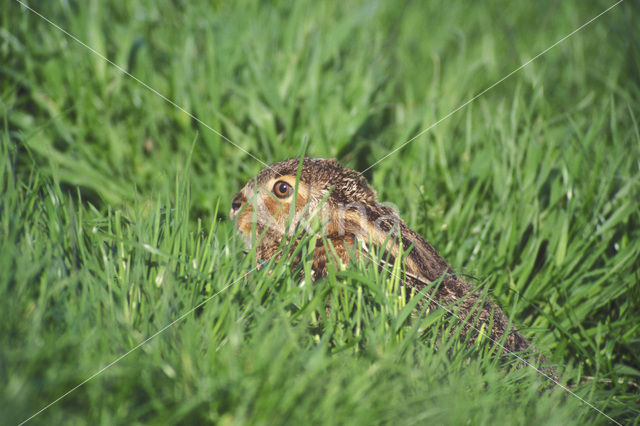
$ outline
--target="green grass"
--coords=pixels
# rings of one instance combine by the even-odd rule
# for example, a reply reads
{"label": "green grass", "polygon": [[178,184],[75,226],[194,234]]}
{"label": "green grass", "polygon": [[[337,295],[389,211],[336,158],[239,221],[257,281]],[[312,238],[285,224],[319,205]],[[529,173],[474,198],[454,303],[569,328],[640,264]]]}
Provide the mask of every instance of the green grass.
{"label": "green grass", "polygon": [[[5,425],[21,422],[200,303],[206,303],[32,420],[41,424],[182,423],[296,423],[605,424],[607,419],[562,389],[539,393],[542,378],[531,369],[508,370],[483,342],[473,346],[441,337],[442,313],[410,318],[392,295],[393,277],[365,262],[303,287],[284,262],[257,272],[227,216],[233,194],[264,166],[11,0],[0,9],[0,365],[0,417]],[[395,204],[408,224],[434,244],[454,267],[488,290],[580,396],[622,423],[640,423],[640,82],[640,34],[635,28],[638,5],[628,0],[366,173],[382,200]],[[335,157],[351,168],[362,170],[609,6],[613,2],[419,2],[345,1],[262,4],[251,2],[29,2],[31,6],[268,164],[295,156],[307,141],[310,156]]]}

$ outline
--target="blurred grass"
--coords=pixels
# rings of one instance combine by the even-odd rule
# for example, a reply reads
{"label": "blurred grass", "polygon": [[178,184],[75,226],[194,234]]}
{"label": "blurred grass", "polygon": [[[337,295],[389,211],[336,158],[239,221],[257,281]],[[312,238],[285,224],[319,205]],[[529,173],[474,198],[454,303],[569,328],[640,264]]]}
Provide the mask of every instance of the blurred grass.
{"label": "blurred grass", "polygon": [[[232,195],[263,166],[20,6],[10,1],[0,12],[0,108],[2,120],[0,160],[0,312],[1,415],[5,424],[20,422],[185,312],[250,271],[253,263],[226,217]],[[365,174],[383,200],[394,203],[410,226],[429,239],[456,268],[487,289],[572,384],[594,377],[572,390],[620,422],[637,424],[640,411],[639,277],[640,37],[634,27],[637,4],[627,1]],[[29,2],[32,7],[267,163],[295,156],[306,139],[312,156],[335,157],[350,168],[363,169],[609,6],[608,2],[467,3],[301,2],[83,2]],[[280,263],[270,275],[255,270],[158,337],[34,419],[37,423],[286,423],[606,423],[606,419],[561,390],[539,394],[540,378],[531,370],[506,371],[481,343],[470,349],[438,335],[439,312],[409,322],[392,294],[393,279],[366,264],[337,272],[313,286],[301,286]]]}

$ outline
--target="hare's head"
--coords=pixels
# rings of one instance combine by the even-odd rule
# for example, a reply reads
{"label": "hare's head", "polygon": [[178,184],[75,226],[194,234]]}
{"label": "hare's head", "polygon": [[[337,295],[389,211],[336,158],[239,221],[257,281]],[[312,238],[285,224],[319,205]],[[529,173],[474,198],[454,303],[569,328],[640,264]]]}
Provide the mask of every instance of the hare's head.
{"label": "hare's head", "polygon": [[365,179],[356,172],[342,167],[334,159],[317,159],[305,158],[301,163],[300,179],[296,182],[300,159],[293,159],[271,165],[260,172],[256,177],[252,179],[234,196],[230,213],[232,219],[237,218],[237,226],[249,244],[255,241],[259,241],[258,253],[260,257],[269,258],[285,235],[291,235],[302,226],[307,232],[312,228],[311,223],[315,224],[314,233],[319,229],[329,238],[335,235],[355,234],[366,227],[371,215],[377,211],[375,193],[367,183]]}

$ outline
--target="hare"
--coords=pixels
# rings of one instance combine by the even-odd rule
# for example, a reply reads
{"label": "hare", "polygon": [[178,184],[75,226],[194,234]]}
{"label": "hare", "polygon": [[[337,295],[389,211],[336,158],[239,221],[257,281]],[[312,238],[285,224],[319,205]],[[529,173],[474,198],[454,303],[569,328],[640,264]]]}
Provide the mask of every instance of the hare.
{"label": "hare", "polygon": [[[451,313],[450,306],[455,306],[455,314],[460,320],[463,334],[471,333],[471,340],[477,338],[482,327],[494,343],[500,342],[503,353],[530,351],[530,344],[524,336],[512,328],[502,310],[490,299],[484,298],[469,284],[459,277],[436,250],[425,239],[408,227],[392,209],[378,202],[374,191],[363,177],[355,171],[344,168],[335,159],[319,159],[305,158],[302,162],[296,192],[296,180],[300,159],[294,159],[274,164],[263,170],[233,197],[230,215],[249,244],[257,240],[256,253],[260,264],[278,255],[282,239],[294,236],[295,228],[323,235],[332,247],[328,247],[319,240],[313,255],[313,272],[315,280],[326,274],[328,262],[336,261],[347,265],[354,254],[368,257],[372,245],[385,253],[387,262],[393,263],[401,251],[409,251],[405,259],[405,286],[418,292],[426,292],[424,299],[432,311],[442,306]],[[313,220],[321,226],[312,227]],[[537,361],[545,361],[540,355]]]}

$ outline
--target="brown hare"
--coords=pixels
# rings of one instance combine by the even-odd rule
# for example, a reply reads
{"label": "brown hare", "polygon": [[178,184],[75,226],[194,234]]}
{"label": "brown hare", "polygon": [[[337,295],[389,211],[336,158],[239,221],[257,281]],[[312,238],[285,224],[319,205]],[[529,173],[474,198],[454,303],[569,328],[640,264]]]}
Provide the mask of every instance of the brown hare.
{"label": "brown hare", "polygon": [[[237,219],[237,227],[248,243],[257,241],[256,249],[258,262],[264,262],[277,255],[284,237],[294,236],[294,229],[302,227],[316,234],[321,233],[332,246],[327,248],[320,238],[313,254],[314,280],[327,274],[327,262],[337,261],[347,265],[354,256],[371,257],[371,245],[384,252],[386,261],[392,264],[401,250],[406,253],[404,283],[409,289],[426,293],[423,297],[431,311],[441,307],[460,318],[463,333],[475,339],[482,328],[494,343],[500,342],[503,353],[530,351],[530,344],[524,336],[512,328],[502,310],[488,298],[483,298],[473,287],[458,276],[435,249],[422,237],[407,226],[392,209],[378,202],[374,191],[358,172],[341,167],[336,160],[304,158],[296,193],[296,180],[300,159],[293,159],[272,165],[263,170],[234,196],[230,213],[231,219]],[[536,356],[536,361],[543,361],[542,356]]]}

